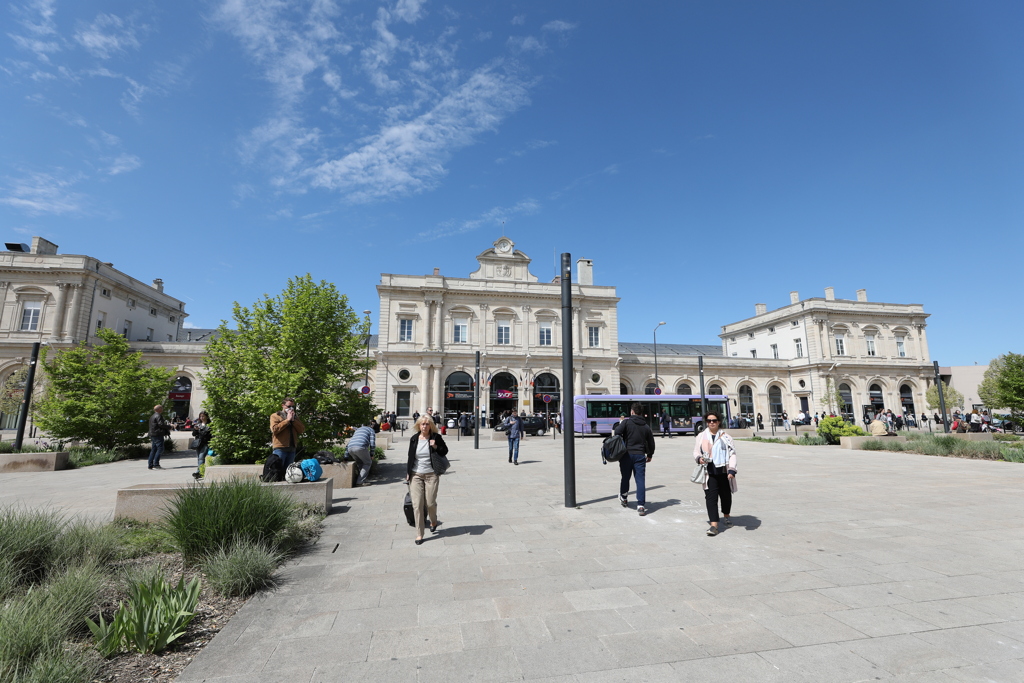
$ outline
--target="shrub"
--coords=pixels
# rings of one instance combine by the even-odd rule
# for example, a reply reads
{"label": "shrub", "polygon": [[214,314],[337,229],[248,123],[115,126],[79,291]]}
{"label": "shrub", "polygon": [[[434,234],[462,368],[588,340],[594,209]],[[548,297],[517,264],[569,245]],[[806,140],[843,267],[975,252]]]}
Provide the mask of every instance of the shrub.
{"label": "shrub", "polygon": [[822,436],[809,434],[804,434],[798,439],[794,439],[794,443],[798,445],[827,445],[828,441]]}
{"label": "shrub", "polygon": [[88,625],[94,636],[97,648],[101,655],[108,657],[124,647],[144,653],[160,652],[185,633],[188,625],[194,617],[201,589],[200,580],[194,579],[186,585],[183,576],[175,586],[171,586],[162,575],[154,575],[150,579],[134,582],[128,603],[120,605],[111,622],[107,623],[101,615],[98,623],[88,620]]}
{"label": "shrub", "polygon": [[241,540],[232,545],[230,549],[221,548],[207,557],[204,563],[204,572],[213,589],[219,594],[226,597],[247,596],[262,589],[275,586],[274,575],[284,555],[267,544]]}
{"label": "shrub", "polygon": [[868,451],[881,451],[885,450],[885,446],[881,439],[873,439],[865,441],[861,444],[860,449]]}
{"label": "shrub", "polygon": [[101,666],[101,662],[94,653],[65,649],[65,647],[57,647],[39,653],[28,668],[15,679],[19,683],[88,683],[95,680]]}
{"label": "shrub", "polygon": [[866,433],[860,427],[847,422],[842,417],[827,417],[819,421],[817,432],[831,445],[839,444],[839,438],[843,436],[864,436]]}
{"label": "shrub", "polygon": [[1022,439],[1020,436],[1012,434],[993,433],[993,438],[995,441],[1008,442],[1018,442]]}
{"label": "shrub", "polygon": [[0,510],[0,556],[10,561],[11,569],[18,575],[18,583],[34,583],[42,581],[48,572],[59,540],[68,524],[62,512],[51,509],[30,510],[18,507],[5,507]]}
{"label": "shrub", "polygon": [[1024,463],[1024,450],[1012,448],[1001,448],[1001,458],[1009,462]]}
{"label": "shrub", "polygon": [[783,443],[782,439],[776,438],[765,437],[761,437],[757,435],[754,435],[749,438],[750,441],[758,442],[777,443]]}
{"label": "shrub", "polygon": [[84,562],[90,562],[105,567],[122,556],[123,531],[114,525],[97,525],[86,522],[78,522],[68,526],[60,538],[51,560],[53,566],[71,567]]}
{"label": "shrub", "polygon": [[73,468],[89,466],[97,464],[103,464],[120,461],[128,458],[129,456],[127,452],[121,449],[101,449],[89,447],[77,447],[67,449],[69,456],[69,467]]}
{"label": "shrub", "polygon": [[236,542],[245,541],[277,545],[276,540],[293,518],[296,505],[271,486],[265,486],[255,477],[203,484],[195,484],[179,489],[170,503],[165,527],[188,563],[200,561],[207,554],[220,549],[229,549]]}

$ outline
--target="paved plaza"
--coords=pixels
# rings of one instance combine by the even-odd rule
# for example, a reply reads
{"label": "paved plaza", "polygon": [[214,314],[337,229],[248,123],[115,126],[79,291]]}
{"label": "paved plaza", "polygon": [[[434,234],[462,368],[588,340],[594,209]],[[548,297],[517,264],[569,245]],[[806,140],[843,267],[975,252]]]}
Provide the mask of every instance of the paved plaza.
{"label": "paved plaza", "polygon": [[[404,455],[400,446],[390,451],[374,487],[335,491],[335,509],[316,548],[288,566],[281,589],[250,601],[179,677],[182,682],[257,683],[360,681],[543,681],[549,683],[624,681],[931,682],[1024,680],[1024,504],[1024,465],[814,447],[741,442],[733,528],[708,539],[702,491],[690,482],[692,438],[658,439],[658,452],[648,471],[648,517],[620,508],[616,500],[618,467],[600,464],[597,440],[577,440],[577,510],[563,507],[561,441],[531,436],[523,441],[519,467],[509,465],[503,442],[450,441],[452,470],[442,478],[439,500],[440,532],[417,547],[402,514]],[[112,509],[116,486],[189,476],[191,461],[181,460],[182,469],[150,474],[141,461],[98,466],[75,472],[5,475],[2,501],[10,502],[15,481],[19,500],[73,498],[98,517],[101,499]],[[77,477],[112,487],[80,496],[68,488]]]}

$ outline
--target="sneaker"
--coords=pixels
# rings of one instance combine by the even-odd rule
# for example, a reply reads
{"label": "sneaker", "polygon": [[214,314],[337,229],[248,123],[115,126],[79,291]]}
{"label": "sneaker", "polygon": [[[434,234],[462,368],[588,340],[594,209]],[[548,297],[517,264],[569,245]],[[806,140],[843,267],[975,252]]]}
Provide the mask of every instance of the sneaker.
{"label": "sneaker", "polygon": [[153,469],[157,469],[160,470],[164,469],[163,467],[158,464],[153,467]]}
{"label": "sneaker", "polygon": [[511,463],[512,463],[512,459],[510,456],[508,462]]}
{"label": "sneaker", "polygon": [[712,537],[717,535],[718,531],[717,527],[709,526],[708,530],[707,531],[707,536],[708,536]]}
{"label": "sneaker", "polygon": [[626,507],[628,507],[628,501],[627,497],[620,494],[619,497],[619,501],[621,506],[625,508]]}
{"label": "sneaker", "polygon": [[518,466],[518,461],[514,461],[514,463],[512,463],[516,466]]}
{"label": "sneaker", "polygon": [[727,518],[724,518],[725,525],[728,527],[732,527],[732,523],[731,518],[725,517]]}
{"label": "sneaker", "polygon": [[639,505],[637,509],[639,516],[641,516],[641,517],[646,515],[646,512],[644,507],[640,506]]}

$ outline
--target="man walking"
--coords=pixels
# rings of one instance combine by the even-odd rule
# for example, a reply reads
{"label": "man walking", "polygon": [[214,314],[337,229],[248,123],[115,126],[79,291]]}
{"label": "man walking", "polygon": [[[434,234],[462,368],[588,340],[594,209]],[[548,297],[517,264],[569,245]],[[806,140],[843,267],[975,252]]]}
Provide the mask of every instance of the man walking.
{"label": "man walking", "polygon": [[628,507],[628,494],[631,475],[635,479],[638,515],[642,516],[646,515],[645,504],[645,478],[646,464],[651,461],[655,450],[655,444],[652,430],[641,415],[643,408],[641,404],[635,402],[631,407],[631,417],[622,420],[614,430],[615,434],[622,436],[628,455],[619,460],[621,478],[619,500],[622,507]]}
{"label": "man walking", "polygon": [[660,422],[663,439],[666,435],[670,438],[672,437],[670,429],[671,424],[671,420],[666,410],[663,409],[660,418]]}
{"label": "man walking", "polygon": [[505,422],[507,429],[507,434],[509,449],[509,462],[517,466],[519,449],[522,431],[522,419],[512,410]]}
{"label": "man walking", "polygon": [[372,464],[372,457],[376,446],[375,441],[375,433],[370,425],[364,425],[355,430],[347,445],[347,454],[355,460],[359,467],[359,474],[355,486],[369,486],[367,480]]}
{"label": "man walking", "polygon": [[305,430],[305,426],[296,414],[296,405],[294,400],[287,398],[282,403],[282,410],[274,413],[270,416],[270,426],[272,434],[272,443],[273,453],[278,455],[285,470],[295,460],[298,438]]}
{"label": "man walking", "polygon": [[151,439],[151,449],[148,460],[148,470],[163,469],[159,462],[164,449],[164,438],[170,434],[170,428],[162,416],[163,409],[163,405],[156,405],[148,423],[148,432]]}

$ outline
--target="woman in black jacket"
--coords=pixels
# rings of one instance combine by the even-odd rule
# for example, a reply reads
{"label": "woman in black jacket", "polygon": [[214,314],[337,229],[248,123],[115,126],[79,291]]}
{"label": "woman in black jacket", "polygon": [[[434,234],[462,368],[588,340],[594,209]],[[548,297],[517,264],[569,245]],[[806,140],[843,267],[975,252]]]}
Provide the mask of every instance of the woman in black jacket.
{"label": "woman in black jacket", "polygon": [[441,460],[448,454],[448,448],[438,431],[436,425],[430,416],[422,416],[416,422],[417,432],[410,440],[407,468],[407,482],[410,486],[411,497],[415,513],[417,532],[415,543],[419,546],[423,541],[425,514],[429,515],[431,532],[436,533],[438,527],[436,502],[440,475],[446,470]]}

